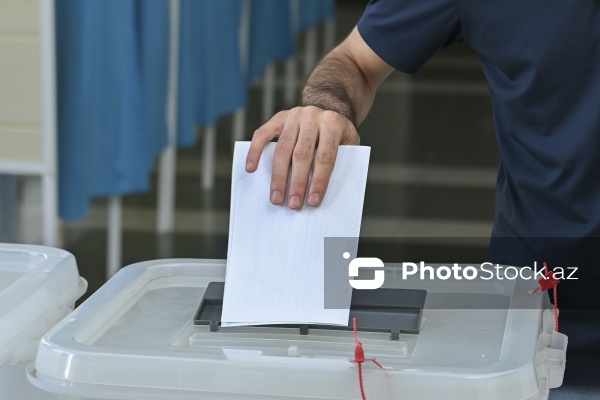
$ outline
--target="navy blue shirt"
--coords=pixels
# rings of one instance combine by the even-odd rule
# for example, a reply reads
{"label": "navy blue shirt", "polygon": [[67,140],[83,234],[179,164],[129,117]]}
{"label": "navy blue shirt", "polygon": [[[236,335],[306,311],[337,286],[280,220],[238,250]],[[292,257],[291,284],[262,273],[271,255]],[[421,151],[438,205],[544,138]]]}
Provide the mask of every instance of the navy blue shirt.
{"label": "navy blue shirt", "polygon": [[490,250],[491,261],[511,265],[532,265],[533,261],[548,261],[550,266],[579,267],[578,280],[559,285],[562,330],[570,337],[566,382],[600,385],[600,300],[598,293],[600,282],[600,1],[590,0],[371,0],[358,26],[359,32],[368,45],[391,66],[406,73],[414,73],[442,48],[456,41],[463,41],[478,53],[491,91],[497,139],[501,155],[496,192],[496,210]]}

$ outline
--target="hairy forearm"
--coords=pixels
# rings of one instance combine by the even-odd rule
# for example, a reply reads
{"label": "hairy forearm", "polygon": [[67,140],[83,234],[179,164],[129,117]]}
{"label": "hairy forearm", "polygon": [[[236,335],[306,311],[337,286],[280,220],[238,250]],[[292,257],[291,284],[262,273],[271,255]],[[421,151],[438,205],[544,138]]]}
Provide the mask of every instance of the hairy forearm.
{"label": "hairy forearm", "polygon": [[351,57],[341,48],[336,48],[322,60],[309,77],[302,94],[302,106],[312,105],[322,109],[335,111],[345,116],[357,127],[364,121],[373,103],[375,92],[370,86],[363,73]]}

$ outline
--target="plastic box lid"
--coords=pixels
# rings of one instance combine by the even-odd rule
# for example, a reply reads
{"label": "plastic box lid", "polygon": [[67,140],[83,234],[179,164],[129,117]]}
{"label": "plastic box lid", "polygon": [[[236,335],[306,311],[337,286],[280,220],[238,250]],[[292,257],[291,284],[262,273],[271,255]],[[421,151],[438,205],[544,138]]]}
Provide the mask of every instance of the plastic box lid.
{"label": "plastic box lid", "polygon": [[87,283],[79,275],[74,256],[68,252],[48,247],[10,244],[0,244],[0,367],[8,363],[12,364],[22,361],[34,359],[39,341],[44,334],[67,313],[66,307],[71,305],[86,291]]}
{"label": "plastic box lid", "polygon": [[[299,335],[297,329],[274,327],[240,327],[211,332],[209,326],[193,326],[193,316],[207,286],[211,281],[224,281],[226,261],[206,260],[164,260],[141,263],[124,268],[81,306],[44,336],[34,365],[28,372],[30,381],[40,388],[53,393],[80,397],[120,399],[360,399],[359,390],[352,332],[316,329],[306,336]],[[553,317],[546,294],[532,292],[538,286],[535,280],[420,281],[415,279],[401,280],[401,265],[386,265],[385,287],[423,288],[428,292],[420,333],[416,335],[402,334],[399,341],[390,341],[389,333],[359,332],[367,358],[375,356],[385,369],[365,363],[363,371],[367,399],[434,399],[540,400],[548,398],[548,388],[561,385],[565,362],[566,336],[553,332]]]}

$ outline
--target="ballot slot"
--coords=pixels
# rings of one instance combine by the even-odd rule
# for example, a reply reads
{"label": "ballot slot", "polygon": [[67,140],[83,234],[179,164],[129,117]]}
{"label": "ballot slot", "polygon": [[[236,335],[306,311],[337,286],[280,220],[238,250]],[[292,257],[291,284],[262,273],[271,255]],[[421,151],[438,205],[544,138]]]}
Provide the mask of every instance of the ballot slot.
{"label": "ballot slot", "polygon": [[[389,332],[391,340],[398,341],[401,334],[419,334],[423,309],[427,294],[427,290],[417,289],[381,288],[373,290],[353,290],[348,323],[348,326],[326,325],[260,325],[264,327],[287,329],[295,327],[300,335],[308,335],[311,329],[328,330],[353,330],[352,319],[357,318],[357,330],[367,332]],[[202,298],[194,318],[194,325],[208,325],[211,332],[219,332],[220,328],[224,290],[224,282],[210,282]]]}

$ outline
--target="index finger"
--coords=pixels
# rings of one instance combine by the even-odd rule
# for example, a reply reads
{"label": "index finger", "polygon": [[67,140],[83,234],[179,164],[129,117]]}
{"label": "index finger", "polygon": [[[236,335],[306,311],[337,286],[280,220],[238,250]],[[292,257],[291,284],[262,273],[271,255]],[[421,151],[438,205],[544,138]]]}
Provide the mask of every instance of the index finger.
{"label": "index finger", "polygon": [[274,116],[254,132],[250,148],[247,155],[246,164],[246,172],[251,173],[255,172],[257,170],[261,155],[266,145],[273,139],[280,136],[284,126],[287,116],[287,111],[281,111]]}

